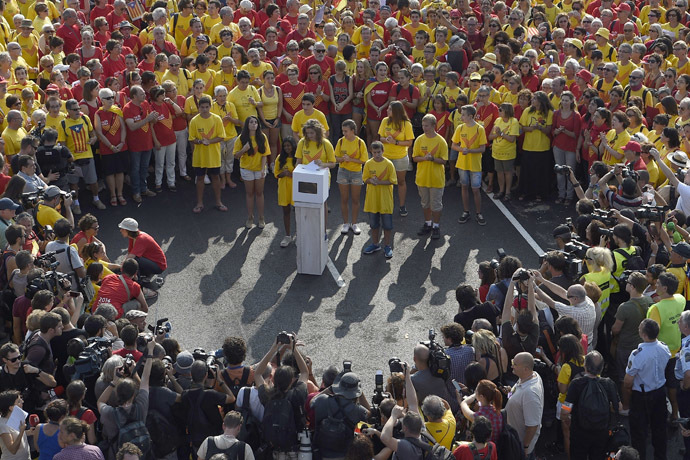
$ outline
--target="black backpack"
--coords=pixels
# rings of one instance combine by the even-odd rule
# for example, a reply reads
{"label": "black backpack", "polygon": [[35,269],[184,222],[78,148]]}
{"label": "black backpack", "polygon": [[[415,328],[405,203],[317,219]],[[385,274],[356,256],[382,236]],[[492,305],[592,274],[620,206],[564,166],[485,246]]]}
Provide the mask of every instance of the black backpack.
{"label": "black backpack", "polygon": [[289,451],[298,443],[297,430],[293,405],[290,400],[294,390],[290,390],[283,397],[270,400],[265,405],[264,416],[262,420],[262,429],[265,441],[274,449],[280,451]]}
{"label": "black backpack", "polygon": [[172,421],[165,417],[158,410],[151,408],[155,392],[151,392],[149,396],[150,400],[149,405],[149,409],[146,420],[146,427],[149,433],[152,443],[153,452],[156,458],[161,458],[174,451],[178,448],[180,436],[177,427]]}
{"label": "black backpack", "polygon": [[[471,451],[473,455],[473,459],[476,460],[483,460],[479,453],[475,444],[470,442],[469,446]],[[490,444],[489,442],[486,456],[483,459],[491,459],[493,451],[493,447],[491,443]]]}
{"label": "black backpack", "polygon": [[452,452],[440,444],[432,437],[423,432],[421,436],[426,442],[415,438],[406,438],[404,439],[423,451],[423,455],[422,460],[455,460],[455,457]]}
{"label": "black backpack", "polygon": [[251,367],[247,366],[243,366],[243,371],[242,375],[239,379],[230,377],[226,370],[223,371],[222,376],[226,384],[232,392],[236,398],[241,389],[247,385],[249,379]]}
{"label": "black backpack", "polygon": [[144,421],[136,419],[136,409],[132,408],[129,412],[118,406],[115,413],[115,420],[118,430],[117,443],[115,446],[115,452],[119,451],[123,444],[128,442],[137,446],[143,453],[142,458],[149,458],[152,450],[152,445],[151,438]]}
{"label": "black backpack", "polygon": [[600,383],[599,378],[590,378],[584,387],[577,402],[576,413],[576,417],[578,425],[581,429],[588,431],[600,430],[608,428],[610,413],[610,405],[609,398],[605,390]]}
{"label": "black backpack", "polygon": [[227,458],[227,460],[245,460],[245,449],[246,443],[238,440],[237,442],[233,443],[233,445],[227,449],[222,449],[218,448],[215,442],[213,437],[209,437],[207,443],[207,449],[206,453],[205,460],[209,460],[212,456],[219,453],[224,454]]}
{"label": "black backpack", "polygon": [[243,441],[251,446],[254,451],[259,448],[262,442],[261,431],[261,422],[254,417],[250,407],[250,402],[251,388],[245,387],[242,391],[243,398],[242,405],[235,408],[242,416],[242,426],[238,435],[237,439]]}
{"label": "black backpack", "polygon": [[201,390],[199,395],[196,400],[192,400],[191,393],[187,394],[189,401],[189,410],[187,418],[187,426],[189,433],[190,440],[193,446],[200,446],[209,434],[216,432],[216,427],[213,426],[208,419],[202,407],[202,402],[205,395],[204,390]]}
{"label": "black backpack", "polygon": [[340,452],[346,452],[354,436],[354,426],[350,424],[344,412],[339,398],[334,397],[339,409],[333,414],[330,412],[330,403],[328,407],[328,416],[322,420],[319,424],[315,440],[318,447],[327,449],[331,451]]}
{"label": "black backpack", "polygon": [[522,442],[516,429],[508,424],[507,419],[507,414],[505,408],[501,412],[503,424],[502,429],[499,435],[497,443],[497,456],[498,460],[525,460],[526,456],[524,451]]}

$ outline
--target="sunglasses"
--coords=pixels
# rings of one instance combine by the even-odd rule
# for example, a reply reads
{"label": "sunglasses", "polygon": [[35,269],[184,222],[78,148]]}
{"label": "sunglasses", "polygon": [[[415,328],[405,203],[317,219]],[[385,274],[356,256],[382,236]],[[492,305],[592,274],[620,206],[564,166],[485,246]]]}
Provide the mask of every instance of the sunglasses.
{"label": "sunglasses", "polygon": [[114,100],[114,96],[110,96],[108,97],[101,98],[104,100]]}
{"label": "sunglasses", "polygon": [[310,75],[320,75],[320,72],[309,72]]}
{"label": "sunglasses", "polygon": [[13,358],[5,358],[9,361],[13,363],[18,361],[21,357],[22,356],[17,356]]}

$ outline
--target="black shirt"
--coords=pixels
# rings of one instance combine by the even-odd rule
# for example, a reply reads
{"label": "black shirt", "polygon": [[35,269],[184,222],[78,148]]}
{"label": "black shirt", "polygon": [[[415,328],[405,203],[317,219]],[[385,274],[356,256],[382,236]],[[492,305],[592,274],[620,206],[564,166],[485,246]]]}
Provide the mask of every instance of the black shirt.
{"label": "black shirt", "polygon": [[[549,280],[555,284],[567,290],[573,283],[573,282],[567,275],[563,274],[552,278]],[[567,305],[569,304],[569,301],[555,294],[545,285],[541,285],[540,287],[543,292],[547,294],[555,301],[563,303]]]}
{"label": "black shirt", "polygon": [[182,410],[189,429],[192,442],[195,448],[199,447],[206,437],[220,435],[222,432],[222,424],[223,420],[217,406],[224,406],[228,395],[211,389],[204,389],[196,387],[182,392]]}
{"label": "black shirt", "polygon": [[466,331],[471,330],[474,320],[481,318],[486,319],[491,323],[494,334],[498,333],[496,323],[497,316],[501,314],[501,310],[491,302],[485,302],[475,306],[468,310],[460,312],[454,316],[454,322],[461,324]]}
{"label": "black shirt", "polygon": [[63,367],[67,362],[69,356],[67,352],[67,344],[70,339],[81,336],[85,338],[87,337],[87,333],[81,329],[75,328],[64,332],[60,335],[53,338],[50,343],[54,358],[57,360],[57,367],[55,376],[58,383],[58,385],[66,386],[69,382],[64,375],[63,371]]}
{"label": "black shirt", "polygon": [[[572,403],[573,405],[571,416],[574,421],[577,416],[578,405],[580,398],[580,396],[584,389],[586,384],[589,383],[590,377],[584,376],[571,381],[568,387],[566,398],[566,402]],[[617,391],[616,386],[611,379],[598,377],[599,383],[606,393],[615,413],[618,414],[619,398]],[[571,423],[571,429],[580,429],[578,423]]]}

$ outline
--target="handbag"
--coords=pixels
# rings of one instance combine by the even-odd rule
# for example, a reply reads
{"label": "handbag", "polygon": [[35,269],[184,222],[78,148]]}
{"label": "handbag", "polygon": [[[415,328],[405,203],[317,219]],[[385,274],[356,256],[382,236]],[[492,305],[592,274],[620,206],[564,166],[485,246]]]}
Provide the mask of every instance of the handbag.
{"label": "handbag", "polygon": [[127,293],[127,296],[129,300],[122,305],[123,316],[128,312],[132,310],[138,310],[140,306],[139,301],[135,299],[131,299],[131,294],[128,286],[123,276],[124,275],[118,275],[118,277],[124,286]]}

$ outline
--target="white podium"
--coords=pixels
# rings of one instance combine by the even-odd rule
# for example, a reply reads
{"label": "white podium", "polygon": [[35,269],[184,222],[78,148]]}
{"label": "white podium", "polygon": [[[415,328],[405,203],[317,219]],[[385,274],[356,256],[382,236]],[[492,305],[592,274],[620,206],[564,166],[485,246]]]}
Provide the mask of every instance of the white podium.
{"label": "white podium", "polygon": [[307,165],[298,165],[293,172],[293,198],[295,203],[297,247],[297,270],[298,274],[321,275],[325,267],[328,257],[328,244],[325,238],[326,232],[324,217],[324,209],[329,191],[329,168],[321,168],[312,163]]}

